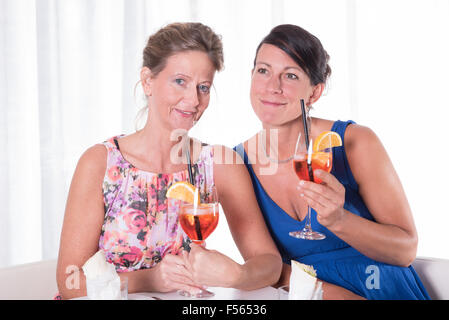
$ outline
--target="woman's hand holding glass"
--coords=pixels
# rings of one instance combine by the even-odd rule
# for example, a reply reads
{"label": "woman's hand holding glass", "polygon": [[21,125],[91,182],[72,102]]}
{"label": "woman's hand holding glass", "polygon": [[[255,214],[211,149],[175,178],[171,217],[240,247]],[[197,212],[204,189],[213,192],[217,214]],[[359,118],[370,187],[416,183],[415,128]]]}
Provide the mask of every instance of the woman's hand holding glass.
{"label": "woman's hand holding glass", "polygon": [[192,243],[190,252],[184,254],[185,265],[187,269],[192,276],[192,280],[196,283],[196,285],[205,288],[205,286],[209,286],[232,287],[237,283],[240,275],[241,266],[225,255],[215,250],[209,250],[202,246]]}
{"label": "woman's hand holding glass", "polygon": [[315,169],[313,174],[322,181],[321,185],[313,182],[302,180],[298,183],[297,188],[300,193],[300,195],[309,206],[315,209],[317,213],[317,219],[319,223],[329,229],[331,229],[336,226],[341,221],[345,214],[343,206],[345,202],[345,188],[332,174],[320,169]]}
{"label": "woman's hand holding glass", "polygon": [[201,290],[193,280],[191,272],[187,269],[184,257],[180,255],[166,254],[162,260],[154,268],[155,276],[151,278],[156,279],[155,290],[159,292],[171,292],[177,290],[183,290],[193,295],[199,293]]}

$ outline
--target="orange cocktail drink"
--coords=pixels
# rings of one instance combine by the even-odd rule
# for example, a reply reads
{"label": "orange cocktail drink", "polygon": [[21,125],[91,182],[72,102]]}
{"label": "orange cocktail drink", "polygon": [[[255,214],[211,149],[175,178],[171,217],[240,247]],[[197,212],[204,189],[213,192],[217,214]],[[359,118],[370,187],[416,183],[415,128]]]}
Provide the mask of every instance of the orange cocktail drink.
{"label": "orange cocktail drink", "polygon": [[201,244],[215,229],[218,224],[219,214],[219,207],[218,203],[200,203],[195,208],[194,204],[189,204],[185,203],[181,205],[179,218],[181,226],[190,239],[196,243]]}
{"label": "orange cocktail drink", "polygon": [[[314,152],[310,155],[311,157],[311,163],[312,171],[319,169],[324,170],[322,171],[330,172],[332,168],[332,152]],[[307,163],[308,159],[308,155],[304,155],[305,158],[297,158],[297,157],[293,159],[293,167],[299,179],[303,180],[310,181],[309,172]],[[314,177],[313,181],[319,184],[323,181],[316,177]]]}

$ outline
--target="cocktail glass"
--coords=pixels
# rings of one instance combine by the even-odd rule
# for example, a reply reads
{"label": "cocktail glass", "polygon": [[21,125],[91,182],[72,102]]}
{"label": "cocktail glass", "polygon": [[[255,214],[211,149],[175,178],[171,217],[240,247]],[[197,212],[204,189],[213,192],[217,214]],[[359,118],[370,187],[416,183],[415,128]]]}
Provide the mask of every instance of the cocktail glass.
{"label": "cocktail glass", "polygon": [[[320,169],[330,173],[332,166],[332,153],[331,142],[329,138],[329,147],[322,150],[313,152],[313,142],[310,138],[307,149],[305,138],[299,134],[295,149],[295,153],[293,161],[293,168],[299,179],[302,180],[311,181],[317,183],[321,183],[321,180],[313,175],[313,170]],[[327,238],[324,234],[312,230],[311,223],[311,209],[309,205],[307,208],[307,213],[304,227],[302,230],[289,232],[289,235],[296,238],[308,240],[321,240]]]}
{"label": "cocktail glass", "polygon": [[[200,245],[204,245],[204,242],[208,237],[217,227],[219,219],[219,206],[218,197],[215,185],[207,185],[204,180],[203,183],[196,182],[197,191],[200,195],[200,203],[182,203],[180,207],[179,220],[180,218],[180,225],[191,241]],[[178,293],[186,297],[206,298],[214,296],[214,293],[202,288],[200,292],[194,295],[184,290],[178,291]],[[205,175],[199,175],[203,177]]]}

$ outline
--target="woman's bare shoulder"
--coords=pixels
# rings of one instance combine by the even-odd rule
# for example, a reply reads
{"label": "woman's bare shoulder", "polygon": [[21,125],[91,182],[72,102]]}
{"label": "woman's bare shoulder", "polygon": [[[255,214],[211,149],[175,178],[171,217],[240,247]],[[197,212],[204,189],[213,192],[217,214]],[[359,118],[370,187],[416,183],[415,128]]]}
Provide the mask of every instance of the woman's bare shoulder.
{"label": "woman's bare shoulder", "polygon": [[380,140],[374,131],[369,127],[357,124],[352,124],[347,127],[344,138],[345,148],[357,148],[362,146],[365,148],[373,147],[381,145]]}
{"label": "woman's bare shoulder", "polygon": [[358,184],[360,185],[366,182],[370,183],[380,176],[387,175],[391,175],[393,169],[388,154],[381,141],[374,131],[370,128],[365,126],[354,124],[347,127],[344,139],[345,151],[351,170]]}
{"label": "woman's bare shoulder", "polygon": [[88,148],[81,156],[78,162],[77,167],[77,171],[81,171],[83,173],[93,175],[91,174],[98,175],[103,175],[106,169],[107,161],[107,154],[108,152],[104,144],[97,144]]}

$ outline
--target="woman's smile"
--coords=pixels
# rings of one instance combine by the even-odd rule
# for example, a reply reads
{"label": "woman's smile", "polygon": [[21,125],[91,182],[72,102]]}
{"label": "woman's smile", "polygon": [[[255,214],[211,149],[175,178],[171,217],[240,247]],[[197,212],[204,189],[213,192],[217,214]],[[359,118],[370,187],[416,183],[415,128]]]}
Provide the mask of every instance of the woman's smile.
{"label": "woman's smile", "polygon": [[193,117],[196,113],[196,111],[188,111],[175,108],[172,110],[174,110],[183,117],[186,118],[188,118]]}
{"label": "woman's smile", "polygon": [[268,100],[260,99],[261,103],[266,106],[271,107],[277,108],[280,107],[286,106],[287,104],[286,102],[282,102],[272,101]]}

